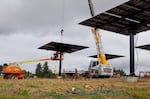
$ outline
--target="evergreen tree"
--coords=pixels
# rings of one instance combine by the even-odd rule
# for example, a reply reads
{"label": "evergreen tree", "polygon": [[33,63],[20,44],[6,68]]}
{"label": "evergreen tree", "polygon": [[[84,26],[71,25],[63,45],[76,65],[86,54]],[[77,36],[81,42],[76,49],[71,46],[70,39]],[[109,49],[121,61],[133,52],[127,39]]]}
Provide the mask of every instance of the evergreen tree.
{"label": "evergreen tree", "polygon": [[121,76],[125,76],[126,74],[121,68],[120,70],[120,74]]}
{"label": "evergreen tree", "polygon": [[36,76],[41,77],[42,77],[42,68],[41,63],[38,63],[36,69]]}
{"label": "evergreen tree", "polygon": [[118,69],[114,68],[113,70],[114,72],[118,72],[120,75],[121,76],[125,76],[126,74],[123,69]]}
{"label": "evergreen tree", "polygon": [[44,77],[48,78],[50,75],[48,66],[48,62],[45,62],[43,65],[43,77]]}

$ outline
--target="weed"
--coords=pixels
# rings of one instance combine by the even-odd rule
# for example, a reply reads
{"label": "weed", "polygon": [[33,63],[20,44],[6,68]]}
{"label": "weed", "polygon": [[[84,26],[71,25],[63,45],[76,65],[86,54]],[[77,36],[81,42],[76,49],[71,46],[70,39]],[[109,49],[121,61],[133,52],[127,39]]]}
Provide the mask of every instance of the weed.
{"label": "weed", "polygon": [[96,95],[92,96],[92,99],[103,99],[105,98],[101,95]]}
{"label": "weed", "polygon": [[23,90],[17,93],[19,96],[23,96],[24,98],[29,99],[29,94],[28,90]]}
{"label": "weed", "polygon": [[37,85],[29,84],[31,85],[27,85],[27,87],[34,88],[38,88],[38,86]]}
{"label": "weed", "polygon": [[54,91],[49,91],[51,92],[44,93],[43,92],[42,97],[47,97],[57,99],[62,99],[61,94],[58,93]]}

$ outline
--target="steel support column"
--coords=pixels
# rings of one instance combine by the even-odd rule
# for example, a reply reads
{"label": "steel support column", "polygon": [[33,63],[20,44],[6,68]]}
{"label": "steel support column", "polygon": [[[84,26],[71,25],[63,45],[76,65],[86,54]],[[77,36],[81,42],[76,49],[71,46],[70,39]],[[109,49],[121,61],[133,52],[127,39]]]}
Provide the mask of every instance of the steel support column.
{"label": "steel support column", "polygon": [[135,73],[134,68],[134,64],[135,66],[134,61],[134,33],[131,33],[130,31],[130,74],[128,75],[133,76],[135,76],[135,74],[134,71]]}
{"label": "steel support column", "polygon": [[62,64],[62,58],[61,60],[62,56],[62,52],[60,52],[60,56],[59,65],[59,76],[61,76],[61,72]]}

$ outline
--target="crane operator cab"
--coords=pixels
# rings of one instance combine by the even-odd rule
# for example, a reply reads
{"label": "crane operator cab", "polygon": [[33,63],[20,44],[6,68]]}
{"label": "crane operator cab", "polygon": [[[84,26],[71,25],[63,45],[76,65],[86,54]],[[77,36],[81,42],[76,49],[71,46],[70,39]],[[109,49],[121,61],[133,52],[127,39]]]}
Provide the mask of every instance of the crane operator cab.
{"label": "crane operator cab", "polygon": [[108,65],[99,64],[99,62],[97,61],[92,60],[90,63],[88,70],[90,71],[90,75],[94,78],[103,77],[112,77],[113,75],[113,67],[111,65],[107,64]]}

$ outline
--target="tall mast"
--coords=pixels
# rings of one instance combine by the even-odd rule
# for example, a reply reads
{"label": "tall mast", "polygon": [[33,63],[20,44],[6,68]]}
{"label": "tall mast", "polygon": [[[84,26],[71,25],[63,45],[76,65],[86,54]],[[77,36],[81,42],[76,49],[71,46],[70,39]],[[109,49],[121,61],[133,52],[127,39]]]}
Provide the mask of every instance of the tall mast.
{"label": "tall mast", "polygon": [[[97,58],[99,62],[99,64],[106,65],[107,63],[104,51],[103,52],[103,48],[100,35],[99,34],[98,30],[96,27],[92,29],[92,33],[93,33],[96,45],[97,51]],[[92,17],[96,15],[95,14],[92,2],[91,0],[88,0],[89,8],[90,8],[90,12]]]}

